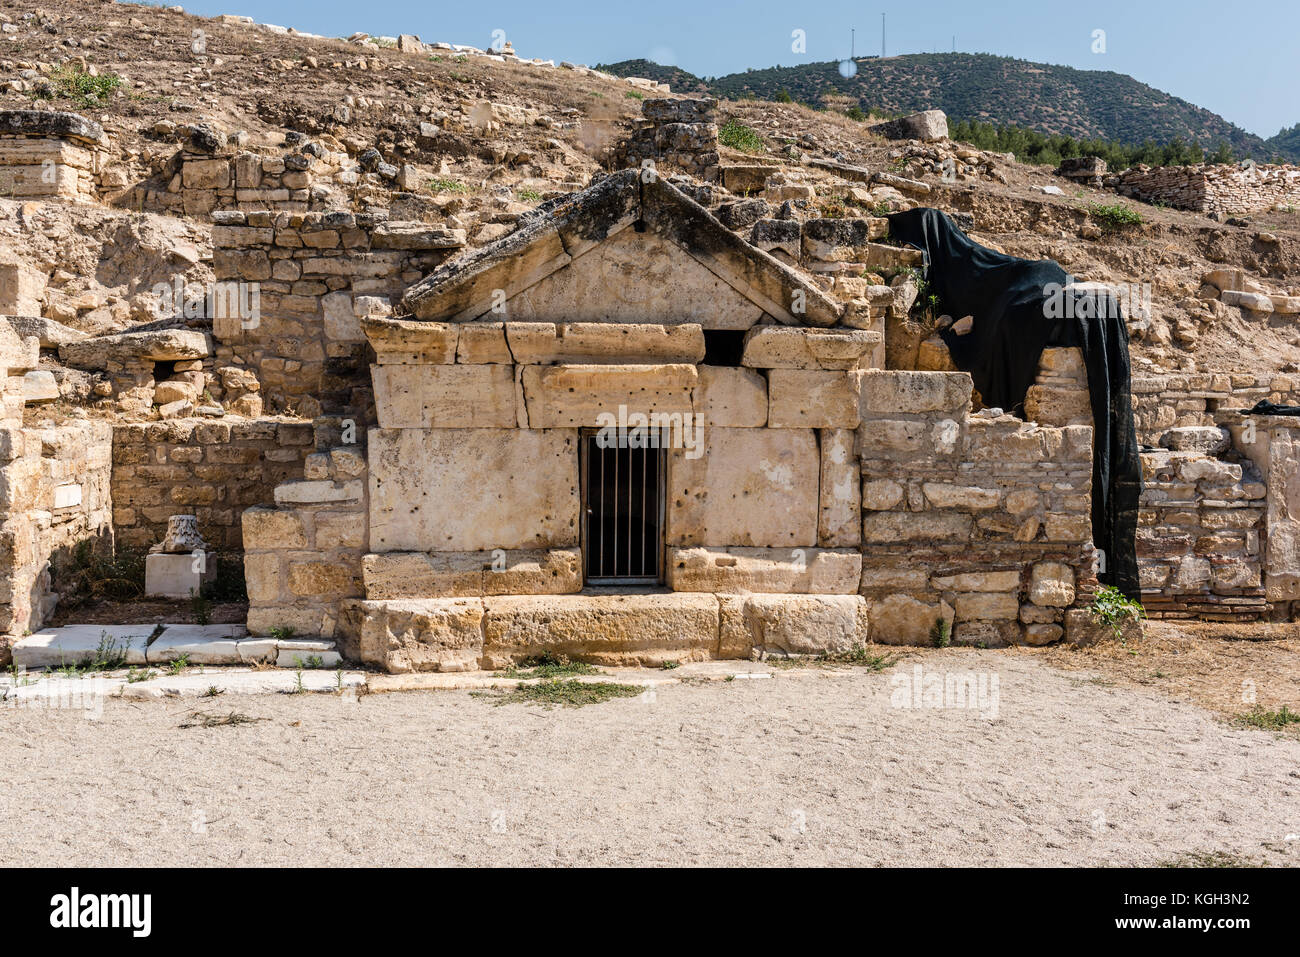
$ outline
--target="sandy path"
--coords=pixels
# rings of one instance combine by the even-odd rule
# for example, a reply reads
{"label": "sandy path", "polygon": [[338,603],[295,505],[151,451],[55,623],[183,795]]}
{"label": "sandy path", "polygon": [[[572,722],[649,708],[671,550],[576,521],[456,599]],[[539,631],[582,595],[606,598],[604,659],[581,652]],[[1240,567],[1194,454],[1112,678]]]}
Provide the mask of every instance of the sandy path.
{"label": "sandy path", "polygon": [[982,671],[999,677],[997,720],[963,709],[891,708],[891,674],[831,675],[807,669],[772,679],[666,687],[651,700],[625,699],[572,711],[504,706],[459,691],[372,695],[353,701],[320,695],[220,698],[208,706],[270,719],[239,727],[179,729],[190,704],[111,701],[97,722],[71,712],[0,709],[0,813],[9,837],[0,847],[0,862],[13,865],[398,864],[1154,864],[1186,853],[1219,851],[1275,863],[1300,863],[1300,805],[1300,740],[1226,726],[1207,712],[1142,690],[1107,687],[1036,661],[990,651],[949,652],[905,662],[896,670]]}

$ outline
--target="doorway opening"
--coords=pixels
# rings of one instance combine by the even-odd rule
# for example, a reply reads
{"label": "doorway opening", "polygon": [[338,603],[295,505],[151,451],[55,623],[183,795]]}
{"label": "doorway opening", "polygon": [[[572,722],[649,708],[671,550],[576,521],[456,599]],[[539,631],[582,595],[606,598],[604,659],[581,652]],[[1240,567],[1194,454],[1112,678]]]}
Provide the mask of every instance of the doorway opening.
{"label": "doorway opening", "polygon": [[582,494],[584,577],[589,585],[616,585],[657,584],[662,582],[663,534],[665,507],[664,458],[663,449],[630,447],[627,435],[616,439],[598,433],[585,433],[582,445]]}

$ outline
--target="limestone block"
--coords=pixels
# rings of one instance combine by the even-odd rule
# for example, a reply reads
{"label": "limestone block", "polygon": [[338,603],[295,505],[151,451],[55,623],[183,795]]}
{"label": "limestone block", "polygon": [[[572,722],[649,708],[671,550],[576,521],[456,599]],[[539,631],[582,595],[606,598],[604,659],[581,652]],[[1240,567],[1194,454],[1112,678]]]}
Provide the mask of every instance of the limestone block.
{"label": "limestone block", "polygon": [[358,570],[353,563],[338,561],[312,561],[291,561],[287,568],[287,587],[290,594],[298,597],[317,598],[328,601],[361,595]]}
{"label": "limestone block", "polygon": [[933,577],[931,581],[934,588],[943,591],[970,592],[988,592],[1011,591],[1018,589],[1020,582],[1020,572],[1012,570],[999,570],[1001,571],[967,572],[950,575]]}
{"label": "limestone block", "polygon": [[819,456],[815,434],[811,430],[706,428],[704,455],[692,460],[678,449],[668,453],[666,542],[670,545],[685,546],[813,547],[817,542]]}
{"label": "limestone block", "polygon": [[954,485],[945,483],[925,482],[922,487],[928,504],[936,508],[976,510],[986,510],[996,508],[1000,501],[1000,493],[998,489],[991,489],[974,486]]}
{"label": "limestone block", "polygon": [[906,490],[903,485],[889,479],[878,479],[874,480],[864,480],[862,487],[861,502],[864,509],[876,511],[886,511],[893,508],[902,501]]}
{"label": "limestone block", "polygon": [[0,262],[0,315],[29,316],[39,316],[42,310],[42,301],[47,284],[46,276],[20,262]]}
{"label": "limestone block", "polygon": [[957,620],[1009,619],[1018,620],[1020,603],[1015,593],[981,592],[957,594],[955,601],[955,612]]}
{"label": "limestone block", "polygon": [[698,381],[695,393],[695,409],[703,415],[706,428],[761,427],[767,424],[768,408],[768,383],[762,373],[749,368],[702,365],[697,367]]}
{"label": "limestone block", "polygon": [[1044,533],[1048,541],[1059,542],[1086,542],[1092,539],[1092,528],[1091,517],[1087,514],[1078,515],[1051,513],[1046,516],[1044,524]]}
{"label": "limestone block", "polygon": [[818,655],[847,651],[867,641],[869,629],[866,601],[860,595],[754,595],[747,599],[745,605],[745,621],[751,633],[754,648],[771,655]]}
{"label": "limestone block", "polygon": [[464,364],[495,364],[508,365],[513,364],[514,359],[508,347],[505,334],[505,324],[501,322],[483,322],[479,323],[464,323],[459,326],[456,354],[456,362]]}
{"label": "limestone block", "polygon": [[318,636],[329,637],[334,633],[335,620],[323,604],[307,605],[250,605],[247,620],[247,628],[253,635],[265,635],[273,629],[291,628],[297,636]]}
{"label": "limestone block", "polygon": [[304,481],[288,482],[277,486],[274,491],[274,500],[277,505],[307,504],[305,505],[358,501],[362,497],[364,488],[363,483],[357,479],[338,483],[330,481]]}
{"label": "limestone block", "polygon": [[494,549],[560,548],[578,546],[579,508],[578,440],[576,430],[466,429],[450,430],[373,430],[369,434],[370,474],[370,544],[375,551],[490,551]]}
{"label": "limestone block", "polygon": [[268,548],[305,548],[307,543],[301,517],[293,511],[262,507],[252,507],[244,510],[241,516],[243,535],[243,543],[245,550]]}
{"label": "limestone block", "polygon": [[1073,569],[1067,564],[1055,562],[1041,562],[1034,565],[1031,574],[1029,599],[1034,605],[1043,606],[1067,607],[1074,603],[1075,595],[1075,577]]}
{"label": "limestone block", "polygon": [[719,632],[719,603],[712,595],[677,593],[661,594],[533,596],[508,596],[483,599],[486,610],[483,656],[485,667],[496,668],[547,653],[607,665],[657,665],[669,661],[703,660],[712,657],[717,647]]}
{"label": "limestone block", "polygon": [[357,315],[352,295],[347,292],[340,291],[327,294],[321,298],[325,334],[330,341],[339,342],[365,342],[366,338]]}
{"label": "limestone block", "polygon": [[244,552],[244,568],[246,589],[251,604],[256,605],[278,601],[282,593],[281,565],[280,554],[276,552]]}
{"label": "limestone block", "polygon": [[880,511],[863,515],[863,544],[874,544],[897,542],[922,542],[927,541],[949,544],[965,542],[970,539],[973,518],[968,514],[952,512],[911,513],[891,511]]}
{"label": "limestone block", "polygon": [[456,324],[376,317],[364,317],[359,320],[362,330],[374,349],[379,364],[449,364],[456,361],[458,336],[461,326]]}
{"label": "limestone block", "polygon": [[683,415],[694,412],[693,394],[698,377],[694,366],[682,364],[648,365],[613,365],[585,365],[521,366],[521,379],[528,423],[531,428],[597,427],[605,424],[602,414],[618,417],[620,406],[629,413]]}
{"label": "limestone block", "polygon": [[882,338],[878,332],[856,329],[834,330],[772,325],[754,326],[746,333],[742,356],[742,365],[750,368],[852,370],[869,367],[873,349],[880,344]]}
{"label": "limestone block", "polygon": [[861,540],[860,467],[854,454],[856,435],[852,430],[825,429],[819,433],[821,461],[820,472],[818,541],[821,546],[857,546]]}
{"label": "limestone block", "polygon": [[146,664],[146,648],[154,628],[153,624],[129,625],[75,625],[45,629],[17,640],[12,647],[12,664],[19,668],[56,668],[64,665],[89,661],[105,656],[124,655],[126,665],[142,666]]}
{"label": "limestone block", "polygon": [[943,601],[927,602],[905,594],[894,594],[868,603],[871,641],[882,644],[927,646],[933,644],[933,633],[938,621],[943,620],[951,627],[954,615],[952,607]]}
{"label": "limestone block", "polygon": [[276,650],[275,663],[278,668],[294,668],[302,670],[335,668],[341,664],[342,658],[335,649],[334,642],[295,638],[276,640]]}
{"label": "limestone block", "polygon": [[239,651],[240,642],[248,634],[243,624],[199,625],[175,624],[166,626],[165,630],[149,644],[146,655],[149,664],[163,664],[183,658],[191,665],[236,665],[244,663]]}
{"label": "limestone block", "polygon": [[701,326],[693,323],[674,325],[635,323],[543,323],[505,322],[505,333],[514,362],[521,364],[596,363],[630,364],[696,363],[704,358],[705,342]]}
{"label": "limestone block", "polygon": [[577,549],[536,550],[483,552],[395,552],[365,555],[362,565],[366,596],[370,599],[396,599],[426,597],[451,597],[520,594],[562,594],[578,592],[582,589],[581,554]]}
{"label": "limestone block", "polygon": [[55,400],[60,397],[58,382],[52,372],[45,370],[33,370],[25,373],[21,379],[21,390],[24,401],[28,403],[42,403]]}
{"label": "limestone block", "polygon": [[945,412],[956,414],[969,408],[973,386],[970,376],[964,373],[922,372],[886,370],[871,370],[864,373],[862,381],[862,408],[865,413],[896,413],[917,414],[931,412]]}
{"label": "limestone block", "polygon": [[813,548],[780,549],[772,548],[667,548],[665,582],[674,591],[724,593],[848,594],[857,593],[861,574],[862,556],[856,551]]}
{"label": "limestone block", "polygon": [[215,580],[216,572],[216,553],[207,553],[205,560],[200,561],[190,553],[173,554],[151,553],[146,556],[145,597],[187,598],[200,594],[204,583]]}
{"label": "limestone block", "polygon": [[768,427],[776,428],[854,429],[860,421],[859,404],[860,373],[801,369],[772,369],[768,374],[769,405]]}
{"label": "limestone block", "polygon": [[344,656],[392,673],[429,671],[452,672],[474,670],[479,667],[483,646],[482,626],[483,602],[476,598],[447,598],[388,602],[351,600],[340,603],[338,641]]}
{"label": "limestone block", "polygon": [[1270,431],[1268,476],[1268,493],[1266,508],[1268,534],[1265,558],[1265,594],[1270,601],[1300,600],[1300,430],[1277,428]]}
{"label": "limestone block", "polygon": [[514,369],[506,365],[457,365],[373,365],[371,369],[376,409],[380,427],[387,429],[428,428],[513,428],[517,423]]}

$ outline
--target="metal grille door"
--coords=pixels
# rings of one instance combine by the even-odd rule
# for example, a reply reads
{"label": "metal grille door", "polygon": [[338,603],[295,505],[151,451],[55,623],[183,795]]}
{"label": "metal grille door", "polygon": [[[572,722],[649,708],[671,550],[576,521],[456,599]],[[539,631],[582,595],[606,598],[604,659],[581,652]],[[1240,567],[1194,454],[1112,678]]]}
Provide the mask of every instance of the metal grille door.
{"label": "metal grille door", "polygon": [[584,541],[585,579],[590,584],[652,584],[661,581],[663,510],[663,450],[652,448],[631,448],[602,442],[595,433],[585,436],[583,451]]}

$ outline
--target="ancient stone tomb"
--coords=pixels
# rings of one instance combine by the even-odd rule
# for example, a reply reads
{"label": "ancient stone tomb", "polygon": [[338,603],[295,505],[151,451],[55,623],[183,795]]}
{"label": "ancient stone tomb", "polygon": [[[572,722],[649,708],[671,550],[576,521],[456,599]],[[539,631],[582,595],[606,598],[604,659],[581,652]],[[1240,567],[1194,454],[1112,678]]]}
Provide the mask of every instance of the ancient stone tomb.
{"label": "ancient stone tomb", "polygon": [[738,238],[668,183],[628,170],[542,208],[509,237],[441,267],[409,289],[392,316],[366,316],[361,324],[377,358],[372,370],[377,424],[353,444],[308,456],[305,479],[276,489],[277,505],[243,513],[251,631],[280,627],[335,637],[347,656],[394,671],[488,668],[548,651],[607,663],[843,651],[865,641],[916,642],[949,630],[958,641],[994,645],[1057,640],[1088,572],[1091,429],[1085,426],[1042,427],[1007,416],[971,413],[971,381],[964,373],[881,370],[882,331],[844,325],[846,314],[860,323],[870,304],[836,302],[800,272]]}

